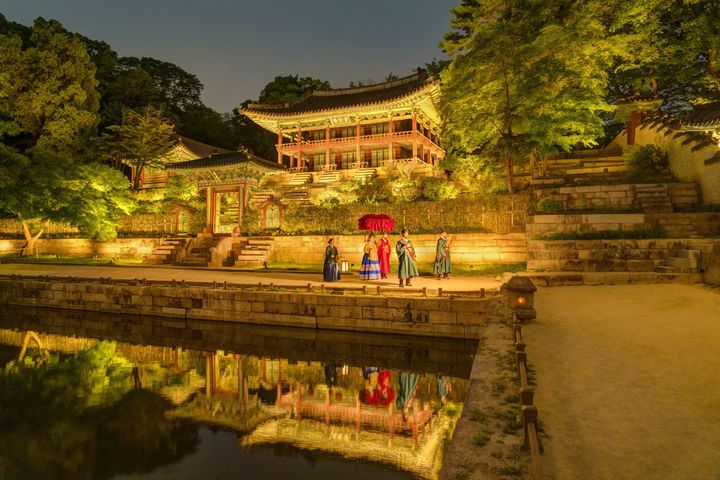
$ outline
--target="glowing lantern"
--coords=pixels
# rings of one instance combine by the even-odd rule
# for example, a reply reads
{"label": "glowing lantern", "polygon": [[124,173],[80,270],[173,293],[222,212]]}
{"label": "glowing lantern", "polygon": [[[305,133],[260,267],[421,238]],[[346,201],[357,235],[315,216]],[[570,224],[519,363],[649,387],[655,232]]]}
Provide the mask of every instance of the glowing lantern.
{"label": "glowing lantern", "polygon": [[500,288],[506,293],[507,297],[508,306],[512,308],[518,320],[522,321],[527,320],[532,320],[537,316],[534,307],[534,294],[538,289],[528,277],[514,276]]}
{"label": "glowing lantern", "polygon": [[341,264],[341,272],[343,273],[347,273],[349,270],[349,262],[347,261],[341,261],[340,266]]}

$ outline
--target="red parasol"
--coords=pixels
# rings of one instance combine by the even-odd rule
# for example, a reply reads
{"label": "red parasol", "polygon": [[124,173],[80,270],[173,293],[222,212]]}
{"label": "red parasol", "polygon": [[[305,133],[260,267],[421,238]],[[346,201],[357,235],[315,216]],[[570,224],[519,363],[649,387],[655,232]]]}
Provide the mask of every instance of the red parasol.
{"label": "red parasol", "polygon": [[360,230],[381,231],[383,230],[389,232],[393,230],[395,226],[395,220],[390,216],[383,214],[368,214],[361,217],[358,221],[358,227]]}

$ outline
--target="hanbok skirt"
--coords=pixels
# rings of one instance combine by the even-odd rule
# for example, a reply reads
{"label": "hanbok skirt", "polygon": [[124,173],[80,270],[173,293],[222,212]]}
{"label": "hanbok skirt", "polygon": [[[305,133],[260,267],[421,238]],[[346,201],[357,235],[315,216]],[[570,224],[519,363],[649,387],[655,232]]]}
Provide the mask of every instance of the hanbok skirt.
{"label": "hanbok skirt", "polygon": [[323,280],[329,282],[338,281],[340,278],[340,274],[338,264],[333,261],[325,262],[323,272]]}
{"label": "hanbok skirt", "polygon": [[363,257],[361,264],[360,277],[361,280],[375,280],[380,278],[380,268],[379,259],[371,260],[366,252]]}

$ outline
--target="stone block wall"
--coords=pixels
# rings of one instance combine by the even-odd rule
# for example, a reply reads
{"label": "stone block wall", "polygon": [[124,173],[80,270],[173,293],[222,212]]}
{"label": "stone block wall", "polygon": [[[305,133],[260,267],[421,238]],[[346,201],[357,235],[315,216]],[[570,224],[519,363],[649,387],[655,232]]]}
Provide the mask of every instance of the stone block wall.
{"label": "stone block wall", "polygon": [[[640,208],[635,184],[612,184],[610,185],[570,186],[540,189],[533,192],[537,202],[542,198],[550,198],[560,203],[565,210],[603,209],[621,211],[631,211]],[[694,183],[666,183],[657,185],[667,188],[668,197],[673,207],[678,209],[696,206],[700,202],[698,185]]]}
{"label": "stone block wall", "polygon": [[[68,239],[44,239],[40,238],[37,242],[37,252],[41,255],[58,255],[84,257],[106,257],[135,258],[150,254],[154,248],[161,244],[161,238],[120,238],[105,242],[96,241],[91,239],[78,238]],[[4,255],[17,254],[24,244],[25,240],[13,239],[11,240],[0,240],[0,256]]]}
{"label": "stone block wall", "polygon": [[653,271],[670,257],[676,256],[679,251],[690,249],[700,251],[700,271],[707,271],[708,255],[718,249],[720,241],[711,239],[658,239],[636,240],[626,239],[622,240],[561,240],[555,241],[533,240],[529,241],[529,250],[528,271],[572,271],[581,272],[604,271],[642,272]]}
{"label": "stone block wall", "polygon": [[484,324],[489,304],[502,297],[474,298],[455,298],[449,297],[427,298],[389,297],[365,295],[345,295],[262,291],[216,288],[209,286],[184,286],[134,285],[112,283],[51,281],[47,279],[20,279],[0,278],[0,304],[40,307],[46,307],[109,313],[126,313],[176,318],[183,322],[188,319],[350,331],[477,339]]}
{"label": "stone block wall", "polygon": [[[713,144],[702,146],[693,141],[687,141],[689,137],[682,132],[675,131],[662,124],[646,122],[636,129],[635,140],[636,144],[641,145],[653,144],[668,152],[670,170],[676,178],[684,182],[696,182],[700,184],[702,195],[702,203],[707,204],[720,203],[720,146]],[[627,138],[625,132],[612,142],[611,146],[618,148],[623,148],[627,146]],[[687,134],[692,135],[693,131]]]}
{"label": "stone block wall", "polygon": [[[24,338],[24,331],[33,330],[38,332],[44,344],[53,350],[60,349],[69,341],[77,349],[78,345],[89,346],[94,342],[90,338],[113,340],[142,346],[140,354],[145,358],[170,358],[166,351],[167,347],[212,352],[220,350],[228,353],[313,361],[334,362],[340,357],[347,364],[356,366],[377,365],[419,372],[442,372],[447,375],[468,378],[470,371],[471,359],[477,348],[477,341],[431,337],[409,337],[368,334],[348,331],[299,329],[199,320],[179,320],[162,317],[61,310],[57,309],[18,307],[0,307],[0,326],[17,332],[0,331],[0,341],[8,345],[8,340],[19,346]],[[118,344],[118,348],[129,358],[133,358],[131,345]]]}
{"label": "stone block wall", "polygon": [[645,214],[639,213],[631,214],[598,214],[554,215],[536,215],[528,218],[527,233],[530,239],[538,235],[545,235],[553,233],[569,233],[607,231],[612,230],[629,231],[647,229],[654,227],[651,223],[647,221]]}
{"label": "stone block wall", "polygon": [[[522,263],[527,261],[527,252],[525,234],[520,233],[508,234],[482,234],[464,233],[448,235],[452,241],[451,256],[453,262],[457,264],[501,264]],[[274,237],[275,243],[270,258],[270,262],[287,263],[322,263],[327,242],[329,236],[282,236]],[[365,238],[361,235],[339,235],[333,237],[341,257],[351,263],[360,265]],[[427,234],[410,236],[420,263],[434,263],[436,247],[438,236]],[[396,234],[389,237],[391,244],[391,263],[397,263],[397,258],[394,252],[395,244],[399,238]]]}

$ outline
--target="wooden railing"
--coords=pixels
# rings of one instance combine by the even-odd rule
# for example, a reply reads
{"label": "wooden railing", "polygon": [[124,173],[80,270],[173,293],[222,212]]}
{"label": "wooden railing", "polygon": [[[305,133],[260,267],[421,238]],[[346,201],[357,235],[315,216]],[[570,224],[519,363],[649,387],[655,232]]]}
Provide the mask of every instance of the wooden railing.
{"label": "wooden railing", "polygon": [[[386,133],[382,134],[366,135],[337,138],[304,141],[298,142],[291,142],[276,144],[277,148],[283,151],[287,149],[295,149],[298,147],[316,147],[328,144],[333,147],[347,145],[352,145],[359,141],[361,143],[372,143],[373,141],[384,142],[391,138],[393,142],[408,139],[412,136],[412,131],[404,131],[402,132],[393,132],[391,135]],[[422,134],[418,133],[418,136],[424,138]]]}
{"label": "wooden railing", "polygon": [[513,335],[516,352],[516,359],[517,371],[520,382],[520,401],[524,446],[530,450],[531,458],[531,476],[533,480],[543,480],[543,473],[541,455],[542,447],[539,440],[538,431],[538,411],[536,406],[534,406],[534,390],[530,385],[528,379],[527,354],[525,350],[526,346],[522,337],[522,326],[513,313]]}
{"label": "wooden railing", "polygon": [[20,281],[25,280],[51,282],[80,283],[93,283],[136,286],[165,286],[177,288],[196,287],[230,290],[245,290],[275,292],[299,292],[340,295],[373,295],[378,296],[403,294],[408,296],[427,297],[471,297],[475,298],[498,297],[502,295],[499,289],[457,290],[418,288],[407,288],[378,286],[372,288],[368,286],[356,287],[348,287],[323,284],[315,285],[309,283],[305,285],[280,285],[272,283],[261,283],[219,282],[215,281],[211,282],[178,280],[125,279],[119,278],[35,275],[8,274],[10,275],[0,275],[0,280]]}

